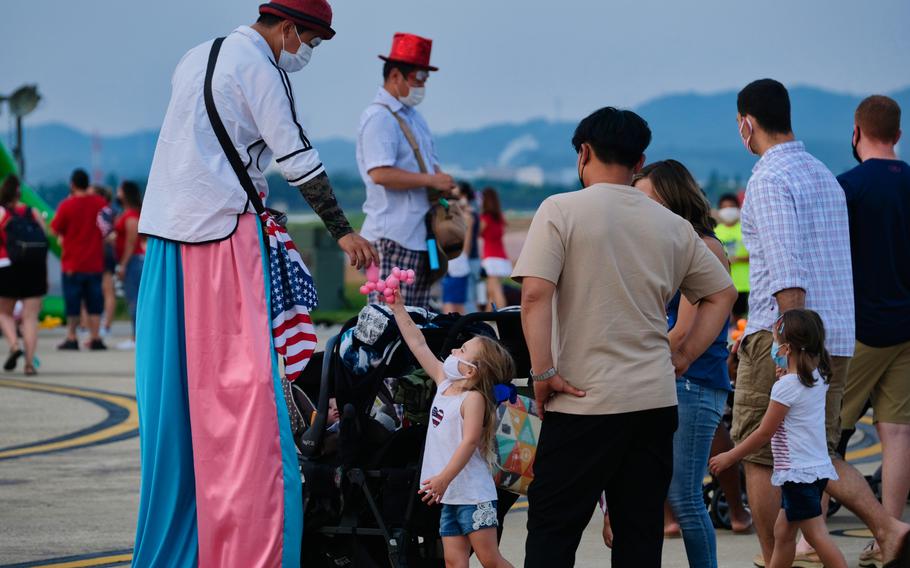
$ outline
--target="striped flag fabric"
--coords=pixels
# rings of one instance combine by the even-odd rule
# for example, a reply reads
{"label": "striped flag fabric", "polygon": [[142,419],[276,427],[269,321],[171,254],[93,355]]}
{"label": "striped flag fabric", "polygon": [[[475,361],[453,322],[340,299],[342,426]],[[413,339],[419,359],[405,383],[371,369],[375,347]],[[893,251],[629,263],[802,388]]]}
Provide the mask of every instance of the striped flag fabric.
{"label": "striped flag fabric", "polygon": [[309,313],[319,304],[314,282],[310,273],[286,229],[275,221],[267,211],[260,215],[268,237],[271,290],[271,314],[273,337],[276,350],[284,359],[287,378],[291,381],[295,380],[307,365],[315,350],[317,341],[314,326]]}

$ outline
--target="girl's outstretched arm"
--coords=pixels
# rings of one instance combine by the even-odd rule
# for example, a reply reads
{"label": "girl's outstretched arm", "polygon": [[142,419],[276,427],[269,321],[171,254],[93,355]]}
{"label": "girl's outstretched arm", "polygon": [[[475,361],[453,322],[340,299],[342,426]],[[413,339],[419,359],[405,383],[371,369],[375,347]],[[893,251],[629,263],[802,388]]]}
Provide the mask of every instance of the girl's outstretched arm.
{"label": "girl's outstretched arm", "polygon": [[449,484],[464,468],[479,445],[481,440],[485,410],[485,402],[483,396],[475,391],[470,391],[461,405],[461,411],[463,419],[462,434],[462,439],[445,468],[437,475],[421,482],[421,488],[419,492],[423,494],[423,500],[430,504],[440,502]]}
{"label": "girl's outstretched arm", "polygon": [[390,305],[400,332],[405,342],[421,366],[438,386],[444,379],[443,364],[433,353],[428,346],[422,333],[417,327],[405,308],[400,292],[396,289],[394,300]]}
{"label": "girl's outstretched arm", "polygon": [[759,427],[742,442],[733,449],[718,455],[710,459],[709,466],[711,473],[716,475],[744,458],[769,443],[774,433],[783,421],[789,410],[788,406],[772,400]]}

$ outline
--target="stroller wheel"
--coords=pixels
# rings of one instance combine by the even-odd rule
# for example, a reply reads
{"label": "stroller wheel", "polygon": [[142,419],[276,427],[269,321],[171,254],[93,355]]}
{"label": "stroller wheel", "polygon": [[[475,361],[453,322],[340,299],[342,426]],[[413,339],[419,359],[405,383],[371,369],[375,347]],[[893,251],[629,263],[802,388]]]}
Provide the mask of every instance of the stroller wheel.
{"label": "stroller wheel", "polygon": [[711,503],[709,513],[715,527],[730,530],[732,526],[730,519],[729,505],[722,489],[718,485],[711,494]]}

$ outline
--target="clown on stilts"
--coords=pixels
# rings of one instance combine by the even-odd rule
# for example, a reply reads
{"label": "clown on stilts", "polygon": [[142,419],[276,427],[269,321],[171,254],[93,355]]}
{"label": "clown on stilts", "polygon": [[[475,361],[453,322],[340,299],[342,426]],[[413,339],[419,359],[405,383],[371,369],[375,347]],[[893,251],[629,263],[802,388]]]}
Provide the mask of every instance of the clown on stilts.
{"label": "clown on stilts", "polygon": [[281,387],[279,357],[283,358],[290,379],[305,365],[316,344],[308,314],[316,300],[311,278],[278,223],[263,207],[269,192],[263,171],[274,159],[285,179],[299,190],[358,269],[379,260],[371,245],[352,230],[336,200],[324,169],[299,120],[288,74],[304,68],[318,43],[333,38],[332,11],[326,0],[277,0],[260,6],[258,22],[191,49],[179,62],[172,79],[172,94],[152,164],[139,229],[149,240],[138,302],[136,372],[142,472],[134,567],[299,567],[303,519],[300,474]]}

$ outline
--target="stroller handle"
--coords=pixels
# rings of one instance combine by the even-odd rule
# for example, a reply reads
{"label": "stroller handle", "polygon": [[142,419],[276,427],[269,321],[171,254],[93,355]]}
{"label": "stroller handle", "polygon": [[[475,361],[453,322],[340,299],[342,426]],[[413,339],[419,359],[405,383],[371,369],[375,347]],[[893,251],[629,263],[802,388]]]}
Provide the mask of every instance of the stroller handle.
{"label": "stroller handle", "polygon": [[341,335],[334,335],[327,341],[323,357],[320,382],[320,388],[316,416],[309,428],[301,435],[301,453],[303,457],[311,458],[317,455],[324,434],[328,410],[329,396],[329,382],[332,359]]}
{"label": "stroller handle", "polygon": [[511,320],[516,321],[520,324],[521,319],[521,315],[519,311],[496,311],[494,312],[477,312],[465,315],[459,318],[452,327],[447,335],[440,353],[447,353],[456,346],[454,344],[462,330],[472,323],[479,322],[494,322],[498,323]]}

